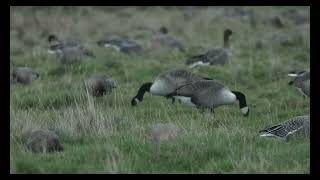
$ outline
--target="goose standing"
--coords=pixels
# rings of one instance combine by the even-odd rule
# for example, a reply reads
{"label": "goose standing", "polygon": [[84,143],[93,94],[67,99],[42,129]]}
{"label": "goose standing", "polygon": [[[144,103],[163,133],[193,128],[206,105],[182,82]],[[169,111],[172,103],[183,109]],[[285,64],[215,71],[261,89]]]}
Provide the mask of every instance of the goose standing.
{"label": "goose standing", "polygon": [[191,68],[195,67],[199,65],[203,66],[208,65],[220,64],[222,65],[226,64],[230,62],[231,51],[230,46],[230,38],[233,32],[229,29],[226,29],[224,32],[223,37],[223,41],[224,43],[223,48],[220,48],[212,49],[208,51],[204,54],[202,54],[194,56],[187,60],[186,65],[187,65]]}
{"label": "goose standing", "polygon": [[305,69],[307,70],[292,71],[287,75],[296,78],[288,83],[288,84],[293,86],[297,88],[300,92],[306,96],[310,97],[310,69]]}
{"label": "goose standing", "polygon": [[145,83],[140,87],[136,96],[132,98],[131,105],[136,107],[137,103],[142,102],[145,93],[148,92],[154,95],[163,96],[167,98],[172,98],[172,102],[174,102],[174,98],[169,94],[171,94],[175,92],[175,90],[192,82],[201,80],[206,79],[210,79],[208,78],[202,77],[198,75],[196,75],[186,70],[182,69],[173,69],[160,74],[155,80],[154,82],[149,82]]}
{"label": "goose standing", "polygon": [[233,103],[238,100],[239,102],[239,106],[241,111],[244,116],[249,116],[249,109],[246,100],[246,96],[242,92],[236,91],[232,91],[227,87],[218,81],[216,80],[199,80],[201,81],[196,81],[181,87],[177,89],[170,95],[174,97],[178,98],[187,105],[192,107],[203,108],[209,108],[213,112],[215,107],[216,108],[223,105],[229,105]]}
{"label": "goose standing", "polygon": [[304,133],[305,137],[309,137],[310,133],[310,116],[308,115],[304,115],[306,116],[298,116],[290,119],[280,124],[275,125],[271,127],[266,128],[260,131],[259,132],[261,137],[276,137],[281,138],[287,140],[290,135],[298,132],[301,131]]}

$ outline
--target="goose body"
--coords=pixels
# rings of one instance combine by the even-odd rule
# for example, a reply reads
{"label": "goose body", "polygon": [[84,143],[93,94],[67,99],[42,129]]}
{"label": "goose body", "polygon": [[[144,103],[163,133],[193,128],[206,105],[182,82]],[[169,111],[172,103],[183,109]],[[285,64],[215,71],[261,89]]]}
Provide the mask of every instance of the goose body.
{"label": "goose body", "polygon": [[61,151],[64,149],[60,142],[58,135],[53,131],[49,130],[45,130],[39,129],[41,130],[35,130],[31,132],[29,138],[28,136],[27,144],[26,144],[28,149],[32,151],[37,153],[42,152],[46,152]]}
{"label": "goose body", "polygon": [[191,68],[201,65],[203,66],[208,65],[212,65],[219,64],[223,65],[229,63],[231,54],[230,45],[230,38],[232,34],[232,31],[228,29],[227,28],[224,32],[224,44],[223,48],[218,48],[212,49],[208,51],[204,54],[196,55],[192,57],[186,61],[186,65],[187,65]]}
{"label": "goose body", "polygon": [[91,51],[83,46],[79,40],[75,39],[68,39],[63,41],[58,39],[59,38],[54,35],[50,35],[48,38],[49,46],[48,53],[51,54],[58,54],[65,53],[65,51],[69,51],[71,49],[77,49],[78,51],[78,53],[80,53],[83,55],[90,57],[95,57],[92,51]]}
{"label": "goose body", "polygon": [[18,68],[14,68],[12,76],[13,76],[13,80],[19,83],[25,84],[29,84],[33,81],[39,78],[40,75],[39,74],[35,72],[29,67],[16,67]]}
{"label": "goose body", "polygon": [[135,53],[142,51],[142,45],[136,41],[134,40],[129,39],[114,35],[115,36],[105,37],[97,41],[97,44],[102,47],[103,46],[107,48],[109,48],[110,47],[115,49],[116,51],[126,53],[126,54]]}
{"label": "goose body", "polygon": [[116,89],[116,86],[114,80],[109,76],[101,74],[99,74],[93,76],[87,80],[85,81],[85,85],[90,95],[91,94],[93,96],[98,97],[102,96],[106,94],[110,94],[115,87]]}
{"label": "goose body", "polygon": [[148,92],[154,95],[163,96],[169,98],[174,98],[170,95],[175,92],[175,90],[179,88],[195,81],[197,81],[205,79],[210,79],[197,75],[196,75],[186,70],[182,69],[174,69],[162,73],[152,82],[144,83],[140,88],[136,96],[132,99],[131,103],[134,107],[137,103],[142,101],[144,96],[145,92]]}
{"label": "goose body", "polygon": [[189,105],[199,108],[210,108],[213,112],[213,109],[223,105],[228,105],[232,104],[239,99],[239,104],[241,112],[247,117],[249,113],[249,109],[246,103],[246,98],[244,94],[240,92],[236,91],[232,91],[217,80],[200,80],[189,84],[182,87],[176,90],[172,95],[186,98],[189,98],[188,101],[182,101]]}
{"label": "goose body", "polygon": [[295,77],[295,79],[289,82],[289,85],[291,85],[297,88],[300,92],[306,96],[310,97],[310,69],[306,69],[308,70],[291,71],[288,75],[292,77]]}
{"label": "goose body", "polygon": [[290,119],[280,124],[275,125],[271,127],[266,128],[260,131],[259,132],[261,137],[276,137],[286,139],[290,136],[289,135],[302,131],[306,137],[309,137],[310,129],[310,116],[308,115],[304,115],[306,116],[298,116]]}

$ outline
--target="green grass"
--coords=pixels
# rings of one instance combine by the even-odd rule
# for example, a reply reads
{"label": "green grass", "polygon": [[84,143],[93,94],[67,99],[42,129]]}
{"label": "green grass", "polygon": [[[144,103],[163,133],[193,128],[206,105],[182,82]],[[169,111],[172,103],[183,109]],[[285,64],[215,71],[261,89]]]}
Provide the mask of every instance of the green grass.
{"label": "green grass", "polygon": [[[274,139],[266,139],[258,137],[258,131],[271,124],[281,122],[291,117],[309,113],[310,100],[288,85],[289,79],[287,72],[293,69],[310,67],[310,36],[308,32],[302,31],[287,18],[285,28],[280,30],[263,23],[264,19],[297,7],[252,7],[256,14],[257,28],[252,28],[247,20],[216,15],[219,9],[203,9],[197,16],[190,20],[184,20],[181,10],[176,8],[168,9],[157,7],[141,11],[134,8],[126,8],[121,10],[84,7],[71,10],[63,7],[49,8],[11,7],[10,16],[10,49],[11,57],[16,65],[33,67],[42,77],[29,85],[12,85],[10,93],[10,169],[16,173],[310,173],[310,143],[300,138],[285,142]],[[233,54],[231,65],[200,67],[189,70],[197,74],[217,79],[233,90],[243,91],[246,95],[250,111],[249,117],[243,117],[237,104],[217,108],[214,114],[186,107],[178,103],[172,105],[170,100],[160,97],[146,94],[143,102],[137,107],[131,107],[130,101],[142,83],[151,81],[161,72],[175,68],[185,68],[185,60],[192,55],[204,52],[209,48],[222,46],[221,34],[225,28],[232,28],[235,34],[232,40]],[[147,36],[142,32],[134,31],[141,25],[157,28],[161,25],[169,26],[169,32],[181,39],[187,45],[188,51],[184,53],[164,50],[147,52],[141,55],[126,55],[103,49],[95,45],[95,41],[101,36],[114,33],[134,35],[141,33],[147,46]],[[97,59],[85,59],[82,63],[68,66],[60,64],[56,58],[46,53],[46,38],[52,32],[64,37],[79,37],[96,53]],[[27,150],[24,145],[24,134],[30,130],[40,128],[51,128],[56,130],[66,150],[48,154],[35,154]],[[83,83],[85,79],[96,73],[105,73],[110,75],[117,81],[118,87],[111,95],[99,98],[87,96]],[[182,130],[176,140],[157,144],[151,141],[150,131],[154,124],[168,122],[175,124]],[[270,38],[274,33],[286,33],[290,36],[302,35],[303,39],[292,46],[281,46]],[[265,40],[264,48],[258,51],[254,48],[257,40]]]}

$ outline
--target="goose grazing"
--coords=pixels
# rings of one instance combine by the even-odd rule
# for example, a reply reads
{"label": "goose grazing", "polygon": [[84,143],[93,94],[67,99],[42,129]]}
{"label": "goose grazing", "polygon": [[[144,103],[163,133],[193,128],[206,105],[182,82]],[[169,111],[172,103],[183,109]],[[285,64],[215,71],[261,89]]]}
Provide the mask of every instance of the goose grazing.
{"label": "goose grazing", "polygon": [[212,49],[208,51],[204,54],[197,55],[192,57],[186,61],[186,65],[187,65],[191,68],[201,65],[200,66],[212,65],[219,64],[223,65],[229,63],[231,54],[230,45],[230,38],[233,32],[229,29],[226,29],[224,32],[223,37],[224,43],[223,48],[218,48]]}
{"label": "goose grazing", "polygon": [[91,96],[100,97],[106,94],[110,94],[115,87],[116,89],[115,81],[109,76],[101,74],[99,74],[92,76],[92,77],[85,81],[85,86]]}
{"label": "goose grazing", "polygon": [[293,86],[297,88],[300,92],[306,96],[310,97],[310,69],[308,69],[304,70],[292,71],[287,75],[296,78],[288,83],[288,84]]}
{"label": "goose grazing", "polygon": [[229,105],[234,103],[238,99],[241,112],[245,116],[249,116],[249,109],[246,102],[246,96],[242,92],[236,91],[232,91],[217,80],[199,80],[201,81],[196,81],[176,89],[174,93],[169,95],[179,99],[188,106],[200,108],[209,108],[213,112],[215,107],[216,108],[222,105]]}
{"label": "goose grazing", "polygon": [[138,53],[142,51],[142,49],[143,49],[141,44],[134,40],[129,39],[113,35],[114,36],[106,37],[105,37],[97,41],[98,46],[103,47],[109,48],[109,47],[113,48],[118,52],[126,53],[127,54],[134,53]]}
{"label": "goose grazing", "polygon": [[82,54],[87,56],[90,57],[95,57],[92,51],[91,51],[83,46],[79,40],[74,39],[70,39],[63,41],[59,40],[57,36],[52,34],[48,37],[49,48],[48,51],[49,54],[60,54],[62,53],[64,49],[78,49]]}
{"label": "goose grazing", "polygon": [[33,152],[37,153],[41,153],[57,151],[63,151],[64,149],[61,143],[60,142],[58,135],[53,131],[51,130],[46,130],[38,129],[40,130],[35,130],[31,132],[27,140],[27,148]]}
{"label": "goose grazing", "polygon": [[14,81],[23,84],[29,84],[33,81],[39,78],[40,76],[39,74],[35,72],[29,67],[16,67],[18,68],[13,68],[15,69],[11,72],[13,73],[12,76]]}
{"label": "goose grazing", "polygon": [[261,137],[276,137],[288,140],[289,135],[302,131],[306,137],[309,137],[310,133],[310,116],[308,115],[304,115],[306,116],[298,116],[290,119],[280,124],[275,125],[271,127],[266,128],[260,131],[259,132]]}
{"label": "goose grazing", "polygon": [[153,49],[157,49],[161,47],[167,47],[172,49],[176,49],[180,51],[181,52],[185,52],[185,48],[183,44],[183,43],[173,36],[168,34],[168,30],[167,27],[163,26],[161,26],[159,30],[155,32],[151,40],[152,47]]}
{"label": "goose grazing", "polygon": [[160,74],[155,80],[154,82],[148,82],[143,84],[138,91],[137,95],[136,96],[132,98],[131,102],[132,106],[136,106],[139,102],[142,102],[145,93],[148,92],[154,95],[163,96],[167,98],[172,98],[172,102],[174,102],[174,98],[170,94],[174,93],[176,91],[175,90],[192,82],[206,79],[210,79],[208,78],[202,77],[198,75],[193,74],[190,72],[186,70],[182,69],[173,69]]}

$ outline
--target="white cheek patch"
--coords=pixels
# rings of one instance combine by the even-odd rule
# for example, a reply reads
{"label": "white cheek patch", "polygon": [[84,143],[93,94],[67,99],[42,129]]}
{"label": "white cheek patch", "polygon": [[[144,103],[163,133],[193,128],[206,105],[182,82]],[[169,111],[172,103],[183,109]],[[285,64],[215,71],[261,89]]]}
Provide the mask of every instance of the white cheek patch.
{"label": "white cheek patch", "polygon": [[241,107],[241,111],[243,114],[247,114],[249,110],[249,108],[247,107],[243,107],[242,109]]}
{"label": "white cheek patch", "polygon": [[291,77],[296,77],[299,76],[295,73],[289,73],[288,76]]}
{"label": "white cheek patch", "polygon": [[199,61],[197,62],[196,62],[190,65],[189,68],[193,68],[197,66],[207,66],[211,64],[208,62],[204,63],[203,61]]}
{"label": "white cheek patch", "polygon": [[108,48],[112,48],[116,50],[118,52],[120,52],[120,48],[117,46],[110,44],[105,44],[104,47]]}
{"label": "white cheek patch", "polygon": [[174,98],[179,100],[184,104],[191,107],[196,107],[196,105],[195,104],[191,102],[191,98],[190,97],[178,96],[174,96]]}
{"label": "white cheek patch", "polygon": [[136,98],[134,99],[137,104],[140,103],[139,99]]}

